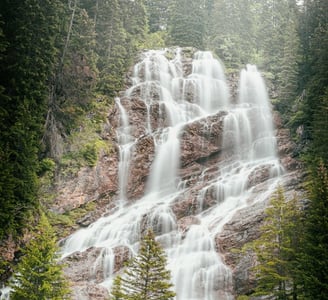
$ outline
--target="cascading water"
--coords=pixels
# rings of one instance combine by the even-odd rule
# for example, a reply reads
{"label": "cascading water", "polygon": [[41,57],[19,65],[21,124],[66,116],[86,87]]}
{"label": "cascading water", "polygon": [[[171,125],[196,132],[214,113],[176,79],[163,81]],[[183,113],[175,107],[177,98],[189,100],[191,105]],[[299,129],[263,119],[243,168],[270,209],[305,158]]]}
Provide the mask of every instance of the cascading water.
{"label": "cascading water", "polygon": [[[252,172],[261,167],[267,168],[271,178],[277,178],[281,170],[276,154],[276,144],[268,98],[263,81],[254,66],[249,66],[241,72],[240,85],[240,96],[237,103],[231,103],[223,70],[218,60],[214,59],[210,52],[197,52],[194,56],[191,73],[187,75],[183,74],[181,52],[178,48],[175,58],[170,61],[165,56],[165,51],[150,51],[144,54],[144,59],[134,67],[133,86],[126,92],[126,98],[137,93],[144,103],[147,109],[145,134],[153,137],[155,148],[155,155],[143,197],[131,205],[126,197],[126,189],[129,173],[129,162],[138,139],[131,136],[130,130],[133,125],[118,98],[116,102],[121,115],[121,124],[117,130],[120,152],[119,176],[120,190],[118,204],[123,198],[125,205],[120,205],[109,215],[100,219],[87,228],[79,230],[67,239],[62,249],[63,258],[76,251],[83,251],[92,246],[104,248],[100,258],[104,264],[105,280],[103,285],[110,287],[113,278],[114,248],[125,246],[135,255],[139,241],[145,226],[152,227],[168,256],[168,263],[177,295],[176,300],[233,300],[232,275],[231,270],[223,262],[216,248],[214,237],[237,210],[247,205],[247,198],[251,190],[247,180]],[[197,120],[204,119],[223,110],[228,112],[224,120],[223,149],[229,149],[230,153],[224,153],[228,158],[217,165],[218,176],[207,181],[196,196],[200,208],[194,213],[200,222],[191,226],[186,233],[179,229],[177,218],[171,207],[183,193],[186,186],[179,177],[181,134],[186,126]],[[161,124],[155,124],[151,120],[152,107],[157,104],[159,108],[159,114],[166,120]],[[207,209],[203,204],[208,193],[215,194],[215,204]],[[205,167],[198,180],[205,178],[208,171]]]}

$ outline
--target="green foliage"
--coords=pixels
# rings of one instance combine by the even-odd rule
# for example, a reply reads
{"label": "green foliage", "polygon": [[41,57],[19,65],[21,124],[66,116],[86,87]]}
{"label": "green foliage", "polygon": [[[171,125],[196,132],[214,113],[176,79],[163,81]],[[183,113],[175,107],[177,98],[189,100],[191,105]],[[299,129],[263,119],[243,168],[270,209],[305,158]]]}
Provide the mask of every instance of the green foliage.
{"label": "green foliage", "polygon": [[328,249],[328,174],[327,169],[321,161],[319,163],[312,173],[309,188],[309,202],[306,214],[304,236],[304,240],[302,250],[302,256],[300,268],[304,285],[304,291],[305,299],[328,299],[328,263],[327,261]]}
{"label": "green foliage", "polygon": [[301,63],[299,81],[303,102],[300,108],[302,111],[300,122],[303,128],[303,133],[300,137],[299,142],[311,146],[307,148],[310,150],[311,161],[316,161],[319,156],[327,163],[327,156],[328,150],[326,141],[327,137],[326,130],[322,130],[328,126],[326,117],[328,74],[328,5],[327,1],[304,1],[303,9],[300,20],[300,29],[301,51],[302,59]]}
{"label": "green foliage", "polygon": [[55,171],[56,165],[55,161],[53,159],[49,158],[44,158],[44,159],[40,161],[39,170],[38,174],[41,175],[43,175],[48,172],[49,173],[53,173]]}
{"label": "green foliage", "polygon": [[153,33],[166,30],[167,28],[168,21],[169,17],[169,8],[171,4],[172,0],[159,0],[155,1],[151,0],[145,0],[145,5],[146,7],[148,20],[149,28],[150,33]]}
{"label": "green foliage", "polygon": [[49,211],[48,210],[47,215],[49,222],[54,229],[55,233],[58,238],[62,238],[67,237],[75,228],[76,230],[80,227],[77,225],[77,221],[87,214],[95,210],[96,206],[95,202],[89,202],[73,210],[68,211],[62,214],[57,213]]}
{"label": "green foliage", "polygon": [[204,15],[205,13],[204,8],[198,1],[194,0],[181,0],[177,1],[173,1],[172,5],[170,8],[169,33],[169,43],[172,45],[185,47],[186,46],[190,46],[195,47],[199,49],[204,49],[204,45],[205,23]]}
{"label": "green foliage", "polygon": [[301,225],[301,214],[297,204],[297,200],[295,196],[292,200],[286,201],[283,190],[280,186],[271,200],[271,206],[266,209],[266,216],[264,225],[260,229],[261,235],[259,239],[246,246],[254,251],[258,259],[258,263],[254,268],[257,278],[257,285],[255,291],[255,295],[271,295],[276,299],[292,299],[297,292],[298,279],[297,264],[297,252],[300,244],[300,240],[302,232]]}
{"label": "green foliage", "polygon": [[165,48],[165,40],[167,39],[167,35],[165,31],[157,31],[159,32],[150,33],[146,35],[146,38],[143,44],[142,43],[142,48],[147,49],[160,49]]}
{"label": "green foliage", "polygon": [[10,297],[14,300],[21,300],[25,299],[36,300],[42,300],[51,299],[56,300],[69,299],[67,282],[62,274],[62,265],[59,265],[56,259],[56,253],[57,249],[55,236],[49,223],[45,215],[41,214],[40,220],[38,226],[36,227],[34,235],[26,247],[23,251],[23,255],[15,270],[15,275],[11,286],[13,290]]}
{"label": "green foliage", "polygon": [[328,132],[327,128],[328,124],[328,87],[326,87],[323,92],[323,95],[319,97],[317,106],[314,112],[313,131],[313,143],[314,155],[321,158],[327,165],[328,163]]}
{"label": "green foliage", "polygon": [[1,80],[0,87],[1,106],[0,113],[0,196],[1,201],[0,212],[0,239],[11,232],[19,232],[25,219],[26,214],[38,206],[37,195],[37,173],[39,169],[38,163],[39,143],[42,133],[48,93],[48,79],[54,71],[54,63],[56,54],[55,39],[58,34],[60,1],[46,1],[28,0],[12,2],[4,0],[0,5],[1,17],[0,28],[0,76]]}
{"label": "green foliage", "polygon": [[170,282],[170,272],[166,268],[166,259],[165,254],[158,242],[156,242],[153,232],[149,230],[141,242],[139,253],[129,262],[122,276],[119,276],[115,279],[112,291],[112,295],[114,299],[145,300],[163,300],[174,299],[175,293],[171,291],[172,285]]}
{"label": "green foliage", "polygon": [[122,88],[125,73],[132,63],[134,55],[143,41],[147,30],[146,12],[143,1],[121,1],[116,0],[112,1],[99,1],[97,7],[96,30],[97,34],[96,45],[96,50],[99,57],[97,64],[99,72],[99,80],[97,84],[97,89],[101,92],[106,94],[111,97],[115,97]]}
{"label": "green foliage", "polygon": [[247,300],[251,299],[247,296],[243,295],[242,296],[238,296],[237,299],[238,300]]}

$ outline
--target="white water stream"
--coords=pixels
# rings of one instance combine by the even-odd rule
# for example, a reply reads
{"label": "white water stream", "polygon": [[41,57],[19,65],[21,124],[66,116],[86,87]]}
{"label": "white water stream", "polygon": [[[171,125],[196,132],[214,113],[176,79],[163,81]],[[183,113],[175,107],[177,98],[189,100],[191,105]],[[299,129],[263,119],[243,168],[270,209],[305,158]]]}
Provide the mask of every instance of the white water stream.
{"label": "white water stream", "polygon": [[[62,249],[63,256],[92,247],[103,247],[102,259],[106,279],[102,284],[109,288],[113,278],[114,248],[118,246],[127,246],[133,253],[137,252],[142,229],[146,224],[154,229],[168,256],[168,263],[178,300],[234,300],[231,270],[225,265],[216,250],[214,237],[237,210],[248,205],[246,201],[252,189],[246,184],[250,174],[255,170],[263,166],[268,167],[272,178],[278,178],[281,170],[276,154],[276,145],[269,102],[264,83],[255,66],[249,66],[241,72],[238,103],[230,103],[230,98],[223,70],[219,61],[213,58],[211,52],[197,52],[194,57],[191,74],[187,76],[183,75],[180,49],[177,52],[175,58],[169,61],[165,56],[165,51],[150,51],[144,54],[144,59],[135,66],[133,85],[127,92],[127,97],[138,90],[147,108],[147,123],[146,133],[153,136],[155,143],[155,157],[144,196],[131,205],[126,197],[126,187],[128,180],[131,155],[136,141],[130,134],[131,124],[119,98],[116,102],[121,114],[121,126],[117,131],[120,153],[119,173],[120,199],[113,213],[100,219],[87,228],[78,231],[68,238]],[[228,111],[224,124],[224,134],[223,143],[233,145],[229,154],[230,159],[219,164],[220,175],[215,180],[211,180],[199,193],[197,197],[201,207],[208,189],[216,193],[216,204],[203,212],[201,208],[197,215],[201,223],[197,225],[192,225],[185,235],[179,231],[176,218],[169,205],[184,191],[184,185],[178,177],[178,170],[180,162],[180,134],[186,124],[193,121],[216,113],[221,110]],[[166,115],[166,127],[154,130],[150,121],[151,107],[154,102],[160,102],[161,114]],[[152,97],[154,89],[158,92],[159,97]],[[256,201],[264,199],[264,195]]]}

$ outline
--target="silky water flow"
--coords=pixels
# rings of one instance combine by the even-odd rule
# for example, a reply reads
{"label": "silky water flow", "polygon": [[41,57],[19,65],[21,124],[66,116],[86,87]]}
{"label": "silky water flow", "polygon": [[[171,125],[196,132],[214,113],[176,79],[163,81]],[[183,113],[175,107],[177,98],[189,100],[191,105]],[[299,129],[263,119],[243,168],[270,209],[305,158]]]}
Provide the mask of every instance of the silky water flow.
{"label": "silky water flow", "polygon": [[[135,65],[132,87],[126,91],[126,97],[137,92],[147,108],[147,122],[145,132],[153,138],[155,146],[155,154],[143,197],[133,203],[129,203],[126,193],[131,156],[138,139],[131,136],[131,130],[134,126],[120,100],[116,98],[116,104],[120,112],[121,123],[117,131],[120,155],[119,170],[119,200],[116,208],[110,215],[101,218],[87,228],[79,230],[68,238],[62,248],[63,258],[76,251],[83,251],[90,247],[100,247],[104,249],[96,263],[103,264],[105,281],[101,284],[110,289],[114,275],[114,248],[120,246],[128,247],[132,253],[137,254],[141,232],[145,222],[156,232],[158,241],[163,245],[167,255],[177,300],[233,300],[232,273],[230,269],[223,261],[216,249],[214,238],[237,210],[247,205],[247,198],[251,190],[246,181],[251,172],[263,165],[269,166],[271,178],[278,178],[282,171],[276,153],[276,145],[269,102],[264,82],[255,66],[249,66],[240,73],[239,96],[235,102],[231,101],[223,69],[220,62],[209,52],[198,52],[194,55],[191,73],[184,76],[181,50],[177,48],[174,60],[167,60],[165,50],[144,52],[143,59]],[[197,196],[200,209],[195,213],[201,224],[193,225],[185,234],[178,230],[177,220],[169,205],[184,191],[185,186],[178,176],[178,170],[180,163],[180,133],[187,124],[225,110],[223,144],[231,146],[228,160],[222,162],[217,166],[220,171],[218,177],[206,183]],[[159,101],[160,114],[166,117],[163,127],[154,129],[151,123],[151,106]],[[216,204],[206,209],[201,205],[208,190],[216,194]],[[208,170],[204,169],[203,174]]]}

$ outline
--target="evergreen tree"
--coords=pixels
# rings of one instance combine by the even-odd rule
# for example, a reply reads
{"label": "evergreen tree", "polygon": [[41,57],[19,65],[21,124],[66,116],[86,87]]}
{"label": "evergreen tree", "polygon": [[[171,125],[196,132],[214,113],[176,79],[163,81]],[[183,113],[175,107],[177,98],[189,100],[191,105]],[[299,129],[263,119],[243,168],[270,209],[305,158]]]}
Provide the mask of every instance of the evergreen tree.
{"label": "evergreen tree", "polygon": [[145,0],[145,4],[147,12],[148,19],[149,31],[152,33],[159,31],[166,30],[167,28],[168,21],[169,17],[168,12],[169,14],[169,10],[170,4],[172,0]]}
{"label": "evergreen tree", "polygon": [[278,58],[275,76],[276,80],[275,80],[277,95],[275,106],[281,114],[283,119],[288,122],[290,119],[292,111],[295,107],[295,101],[297,100],[299,71],[298,65],[300,61],[300,45],[298,33],[298,23],[296,18],[296,14],[290,13],[290,17],[286,20],[284,34],[280,37],[281,41],[281,54]]}
{"label": "evergreen tree", "polygon": [[255,33],[254,23],[257,16],[252,14],[252,9],[253,5],[252,1],[226,0],[215,0],[213,4],[214,10],[210,16],[209,27],[213,29],[208,33],[210,34],[207,46],[211,49],[221,58],[225,61],[226,66],[237,68],[247,63],[251,63],[255,45],[254,37]]}
{"label": "evergreen tree", "polygon": [[204,49],[205,19],[205,8],[199,1],[193,0],[180,0],[178,1],[173,1],[172,5],[170,9],[169,32],[170,44],[180,46],[190,46],[195,47],[199,49]]}
{"label": "evergreen tree", "polygon": [[286,202],[283,192],[283,190],[280,186],[271,200],[271,205],[266,210],[265,224],[260,229],[261,235],[259,239],[247,246],[254,250],[258,259],[258,263],[254,268],[257,278],[257,285],[255,291],[255,295],[273,295],[275,299],[282,299],[280,300],[293,299],[297,293],[298,279],[296,269],[297,250],[299,246],[301,230],[300,224],[300,212],[296,204],[296,196],[291,200]]}
{"label": "evergreen tree", "polygon": [[55,41],[59,31],[59,13],[60,1],[43,1],[33,0],[11,1],[4,0],[0,2],[1,19],[0,24],[0,95],[1,99],[0,120],[0,197],[1,201],[0,210],[0,240],[6,234],[19,231],[27,213],[37,207],[37,187],[38,157],[46,111],[48,92],[48,81],[54,71],[54,66],[56,51]]}
{"label": "evergreen tree", "polygon": [[328,174],[327,169],[321,161],[318,166],[312,174],[309,191],[309,205],[306,211],[305,227],[302,259],[300,266],[301,268],[300,273],[303,275],[305,299],[328,299],[328,263],[327,259],[328,255]]}
{"label": "evergreen tree", "polygon": [[173,299],[175,292],[171,291],[172,285],[170,282],[170,272],[166,268],[166,258],[164,252],[158,242],[156,242],[153,232],[149,230],[141,242],[139,254],[132,259],[123,273],[122,277],[118,276],[114,283],[112,294],[114,299],[145,300],[164,300]]}
{"label": "evergreen tree", "polygon": [[328,2],[321,0],[315,1],[305,0],[303,4],[302,9],[300,28],[300,35],[302,55],[301,69],[299,78],[300,88],[304,95],[299,111],[295,113],[294,120],[294,127],[301,126],[305,129],[301,137],[304,145],[309,145],[312,151],[310,160],[315,160],[319,155],[327,163],[328,159],[327,155],[328,151],[327,144],[323,142],[327,139],[326,130],[321,130],[328,126],[327,119],[325,119],[327,103],[328,69]]}
{"label": "evergreen tree", "polygon": [[44,214],[42,214],[34,236],[23,251],[23,256],[17,266],[12,286],[13,291],[10,296],[12,300],[56,300],[69,299],[68,294],[68,287],[62,272],[62,266],[58,264],[57,259],[56,252],[58,249],[56,245],[56,239],[53,231],[49,224],[47,219]]}
{"label": "evergreen tree", "polygon": [[119,2],[118,0],[112,1],[99,1],[98,7],[96,27],[97,37],[97,45],[96,50],[99,57],[97,64],[97,67],[99,71],[99,80],[97,84],[98,90],[112,97],[121,89],[124,77],[123,75],[126,70],[127,52],[128,44],[127,37],[127,33],[124,27],[122,13]]}

